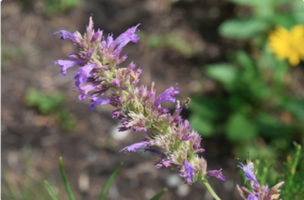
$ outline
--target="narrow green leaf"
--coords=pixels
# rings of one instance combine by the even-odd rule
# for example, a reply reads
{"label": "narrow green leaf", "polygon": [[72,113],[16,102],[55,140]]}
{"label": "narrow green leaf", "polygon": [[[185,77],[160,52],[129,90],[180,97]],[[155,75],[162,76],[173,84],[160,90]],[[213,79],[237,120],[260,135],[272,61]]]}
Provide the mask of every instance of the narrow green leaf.
{"label": "narrow green leaf", "polygon": [[62,157],[60,157],[59,160],[60,169],[63,181],[67,192],[70,200],[74,200],[74,198],[68,182],[66,177],[63,165]]}
{"label": "narrow green leaf", "polygon": [[48,182],[48,181],[45,180],[44,182],[48,192],[52,199],[53,200],[58,200],[51,188]]}
{"label": "narrow green leaf", "polygon": [[151,200],[158,200],[163,194],[167,192],[167,188],[166,187],[164,188],[157,194],[153,197],[152,196]]}
{"label": "narrow green leaf", "polygon": [[103,190],[102,191],[101,196],[100,194],[99,200],[102,200],[104,197],[110,185],[117,174],[120,170],[123,165],[123,162],[121,162],[114,172],[110,177]]}

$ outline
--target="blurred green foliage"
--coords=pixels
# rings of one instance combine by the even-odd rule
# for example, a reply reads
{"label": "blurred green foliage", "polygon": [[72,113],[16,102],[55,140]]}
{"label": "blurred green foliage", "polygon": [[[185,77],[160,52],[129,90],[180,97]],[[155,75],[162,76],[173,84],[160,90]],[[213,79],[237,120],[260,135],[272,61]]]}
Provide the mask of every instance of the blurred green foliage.
{"label": "blurred green foliage", "polygon": [[47,0],[46,5],[46,11],[49,13],[56,13],[65,12],[74,7],[80,4],[81,0]]}
{"label": "blurred green foliage", "polygon": [[[211,96],[194,96],[189,107],[192,112],[190,119],[192,126],[202,135],[206,137],[216,134],[224,133],[228,140],[239,143],[246,141],[253,141],[256,137],[261,137],[272,142],[278,150],[285,150],[291,142],[296,139],[304,141],[304,124],[304,101],[297,99],[286,91],[289,85],[283,82],[288,68],[287,62],[282,62],[276,61],[265,49],[262,61],[255,60],[244,51],[236,51],[231,53],[230,58],[231,62],[207,65],[203,70],[209,77],[218,82],[221,87],[222,92],[217,95]],[[273,142],[281,140],[287,141],[284,146],[279,142]],[[269,62],[273,65],[264,64]]]}
{"label": "blurred green foliage", "polygon": [[25,102],[27,106],[36,107],[40,113],[45,115],[49,115],[55,119],[60,125],[60,127],[64,130],[70,131],[74,129],[76,126],[77,121],[76,116],[69,111],[69,110],[62,108],[62,105],[64,101],[64,97],[62,93],[57,93],[52,95],[48,95],[42,92],[38,91],[34,89],[30,89],[26,92],[25,101]]}
{"label": "blurred green foliage", "polygon": [[191,57],[197,55],[203,51],[203,47],[202,44],[197,43],[189,41],[183,38],[176,33],[174,32],[170,32],[163,35],[161,35],[153,34],[149,35],[142,31],[137,33],[143,42],[152,50],[160,49],[162,48],[166,49],[166,48],[171,50],[175,52],[177,52],[186,57]]}
{"label": "blurred green foliage", "polygon": [[236,13],[237,17],[233,19],[229,19],[224,21],[219,28],[219,32],[221,36],[234,39],[247,39],[255,37],[265,37],[269,31],[276,25],[280,25],[288,29],[294,25],[303,23],[304,19],[304,6],[303,1],[295,0],[232,0],[228,0],[237,4]]}

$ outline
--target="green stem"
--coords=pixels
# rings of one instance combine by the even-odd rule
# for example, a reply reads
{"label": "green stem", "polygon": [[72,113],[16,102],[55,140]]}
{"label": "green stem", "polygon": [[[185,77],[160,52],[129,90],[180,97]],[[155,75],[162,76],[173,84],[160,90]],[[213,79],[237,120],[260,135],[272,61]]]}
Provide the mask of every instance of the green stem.
{"label": "green stem", "polygon": [[214,191],[211,187],[206,179],[202,179],[202,181],[205,185],[209,191],[216,200],[221,200]]}

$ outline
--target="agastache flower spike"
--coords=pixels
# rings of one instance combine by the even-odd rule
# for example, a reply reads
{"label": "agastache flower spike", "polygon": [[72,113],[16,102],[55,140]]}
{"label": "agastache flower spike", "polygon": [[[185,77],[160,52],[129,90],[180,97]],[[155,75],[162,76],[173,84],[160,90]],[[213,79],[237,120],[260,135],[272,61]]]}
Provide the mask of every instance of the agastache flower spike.
{"label": "agastache flower spike", "polygon": [[[269,190],[267,185],[265,185],[261,187],[257,180],[256,176],[255,175],[247,166],[242,163],[238,163],[241,164],[237,167],[239,167],[244,171],[245,175],[247,181],[253,181],[253,184],[251,185],[252,189],[252,192],[251,192],[246,188],[244,187],[240,188],[238,184],[237,187],[241,197],[245,200],[269,200],[278,199],[280,195],[279,192],[281,191],[277,189],[284,184],[284,181],[279,182],[279,183],[274,186]],[[246,195],[248,195],[247,197],[246,199]]]}
{"label": "agastache flower spike", "polygon": [[[70,58],[76,60],[59,60],[54,63],[62,67],[62,74],[66,75],[67,69],[71,67],[80,66],[74,77],[76,81],[75,85],[80,92],[79,99],[84,100],[88,94],[91,100],[90,109],[93,110],[95,106],[109,104],[117,108],[112,112],[112,116],[121,120],[121,126],[118,131],[124,131],[130,129],[137,131],[141,130],[147,133],[145,139],[138,143],[125,147],[120,151],[136,151],[141,148],[152,152],[156,152],[160,159],[155,165],[157,168],[168,167],[179,170],[180,176],[184,178],[186,184],[191,184],[198,180],[202,180],[209,190],[212,190],[208,183],[206,177],[213,176],[223,181],[225,178],[220,171],[215,170],[207,171],[207,163],[203,157],[197,155],[205,150],[200,145],[201,141],[201,137],[196,131],[192,130],[187,120],[183,120],[180,115],[183,108],[187,107],[190,102],[189,98],[180,105],[179,100],[173,114],[171,115],[168,108],[162,108],[161,104],[166,101],[176,102],[174,95],[178,94],[180,90],[175,86],[169,88],[156,97],[153,81],[150,90],[145,86],[135,87],[143,70],[139,69],[135,69],[135,65],[132,61],[127,68],[118,68],[117,65],[125,61],[127,57],[126,55],[119,57],[123,47],[130,42],[137,42],[139,38],[136,33],[139,24],[129,29],[124,33],[114,39],[112,34],[102,38],[102,30],[94,31],[92,18],[90,18],[90,23],[83,37],[78,31],[73,34],[66,31],[60,31],[55,33],[61,33],[63,39],[70,38],[74,43],[80,52],[70,54]],[[111,93],[107,97],[103,97],[109,89]],[[214,192],[211,192],[216,199],[219,199]]]}

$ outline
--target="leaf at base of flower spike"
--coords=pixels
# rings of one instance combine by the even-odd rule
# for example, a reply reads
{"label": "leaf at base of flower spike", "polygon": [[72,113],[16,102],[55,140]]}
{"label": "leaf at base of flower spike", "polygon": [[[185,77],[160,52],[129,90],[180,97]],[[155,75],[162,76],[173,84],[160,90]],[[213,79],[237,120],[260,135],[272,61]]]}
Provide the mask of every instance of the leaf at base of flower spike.
{"label": "leaf at base of flower spike", "polygon": [[48,182],[48,181],[45,180],[44,182],[50,196],[51,196],[52,200],[58,200],[51,188]]}
{"label": "leaf at base of flower spike", "polygon": [[98,200],[102,200],[104,197],[110,185],[117,174],[120,170],[123,165],[123,163],[122,161],[110,177],[103,190],[102,191],[100,196]]}
{"label": "leaf at base of flower spike", "polygon": [[167,192],[167,188],[166,187],[161,190],[163,191],[161,191],[153,197],[152,196],[151,200],[158,200],[163,194]]}
{"label": "leaf at base of flower spike", "polygon": [[60,157],[59,160],[60,169],[63,181],[67,192],[70,200],[74,200],[74,198],[68,182],[66,177],[63,165],[62,157]]}

